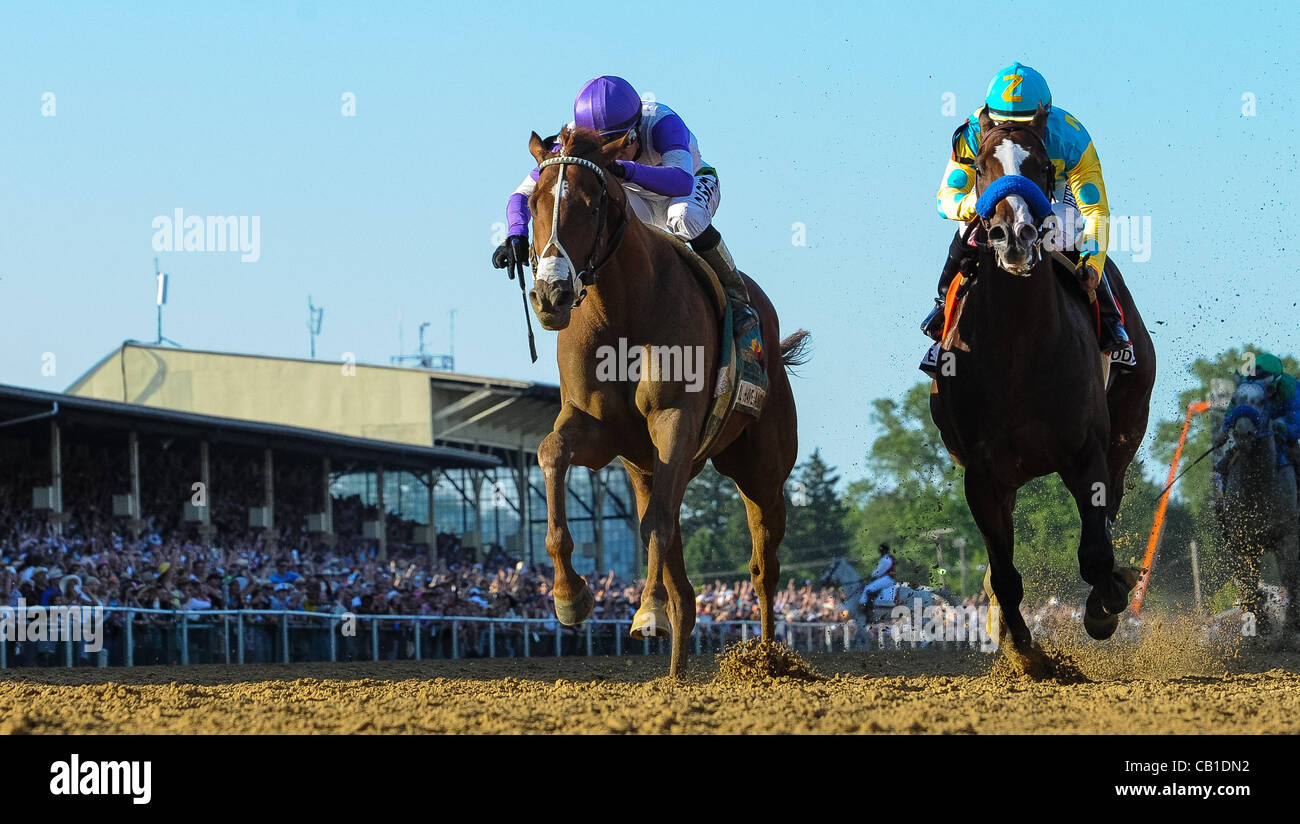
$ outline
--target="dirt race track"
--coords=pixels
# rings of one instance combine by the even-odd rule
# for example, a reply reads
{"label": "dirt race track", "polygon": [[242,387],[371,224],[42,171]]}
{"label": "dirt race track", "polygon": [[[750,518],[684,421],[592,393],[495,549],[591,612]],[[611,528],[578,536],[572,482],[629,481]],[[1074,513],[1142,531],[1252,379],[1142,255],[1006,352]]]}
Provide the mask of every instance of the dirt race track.
{"label": "dirt race track", "polygon": [[764,677],[706,656],[693,658],[694,673],[685,684],[667,680],[665,657],[521,659],[74,670],[9,670],[0,681],[0,733],[553,733],[557,732],[786,733],[1300,733],[1300,655],[1280,653],[1217,656],[1199,648],[1190,651],[1132,646],[1070,652],[1086,680],[1071,683],[1015,676],[996,656],[940,651],[841,653],[804,656],[823,678]]}

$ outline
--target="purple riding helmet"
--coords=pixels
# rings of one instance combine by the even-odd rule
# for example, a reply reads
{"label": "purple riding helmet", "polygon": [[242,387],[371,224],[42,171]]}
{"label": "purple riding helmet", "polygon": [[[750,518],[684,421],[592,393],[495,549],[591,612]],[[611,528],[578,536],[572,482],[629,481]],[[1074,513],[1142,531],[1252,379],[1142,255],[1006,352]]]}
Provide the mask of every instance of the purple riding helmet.
{"label": "purple riding helmet", "polygon": [[638,93],[629,82],[617,76],[600,76],[586,83],[580,91],[574,103],[574,121],[577,126],[599,132],[607,136],[616,136],[636,128],[641,118],[642,102]]}

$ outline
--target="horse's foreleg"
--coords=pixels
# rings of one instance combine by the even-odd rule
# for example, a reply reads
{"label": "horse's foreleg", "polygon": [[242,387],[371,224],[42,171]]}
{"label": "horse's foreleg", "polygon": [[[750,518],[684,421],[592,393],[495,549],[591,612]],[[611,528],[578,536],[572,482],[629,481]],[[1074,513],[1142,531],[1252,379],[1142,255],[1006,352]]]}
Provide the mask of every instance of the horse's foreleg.
{"label": "horse's foreleg", "polygon": [[1061,472],[1061,477],[1074,499],[1081,521],[1081,534],[1078,552],[1081,578],[1093,587],[1085,605],[1084,625],[1089,635],[1095,639],[1104,640],[1113,634],[1118,624],[1118,615],[1127,609],[1129,595],[1138,577],[1135,570],[1116,570],[1109,525],[1112,504],[1119,491],[1113,488],[1102,443],[1091,440],[1075,458],[1072,471]]}
{"label": "horse's foreleg", "polygon": [[594,597],[584,578],[575,571],[571,559],[574,543],[567,525],[566,508],[566,480],[569,467],[575,463],[600,465],[596,450],[599,434],[598,424],[585,414],[566,406],[557,420],[554,431],[544,438],[538,450],[538,461],[545,478],[548,526],[546,538],[546,550],[554,565],[553,595],[556,615],[562,624],[571,626],[584,622],[594,612]]}
{"label": "horse's foreleg", "polygon": [[[648,416],[650,434],[657,454],[646,509],[641,522],[641,537],[647,548],[649,566],[646,592],[656,593],[662,575],[668,597],[668,613],[672,628],[672,650],[670,674],[676,678],[685,675],[690,638],[696,618],[694,593],[686,574],[679,532],[679,516],[686,486],[690,479],[691,461],[697,439],[684,426],[685,417],[679,409],[666,409]],[[647,607],[645,596],[639,613]]]}
{"label": "horse's foreleg", "polygon": [[991,589],[991,599],[997,607],[1000,624],[1009,634],[1016,650],[1025,655],[1031,654],[1033,650],[1032,637],[1019,610],[1023,596],[1023,581],[1013,562],[1014,548],[1013,515],[1014,493],[999,489],[990,477],[968,468],[964,485],[968,506],[985,542],[988,551],[989,563],[986,575],[986,589]]}
{"label": "horse's foreleg", "polygon": [[[671,625],[666,608],[668,597],[663,582],[662,565],[652,557],[648,566],[645,585],[642,590],[640,603],[632,621],[629,635],[638,640],[651,637],[668,637],[671,633]],[[638,524],[644,524],[649,504],[652,485],[652,474],[638,471],[629,466],[628,472],[636,502]]]}

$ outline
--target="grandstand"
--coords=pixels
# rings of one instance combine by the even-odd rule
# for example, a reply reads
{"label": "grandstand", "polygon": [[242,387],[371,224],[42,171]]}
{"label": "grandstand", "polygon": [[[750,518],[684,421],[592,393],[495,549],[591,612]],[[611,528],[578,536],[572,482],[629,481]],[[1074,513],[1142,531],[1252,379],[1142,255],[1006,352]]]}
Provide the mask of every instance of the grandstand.
{"label": "grandstand", "polygon": [[[458,535],[465,546],[501,546],[518,558],[544,562],[545,499],[535,451],[559,411],[558,386],[424,369],[180,349],[127,341],[104,357],[61,394],[0,386],[0,459],[13,458],[49,467],[31,486],[29,503],[60,523],[80,504],[61,490],[60,455],[72,445],[98,444],[119,457],[105,459],[125,473],[96,505],[137,528],[151,498],[141,456],[175,449],[187,455],[196,482],[212,476],[212,464],[237,455],[262,467],[255,492],[204,487],[214,496],[235,493],[245,504],[250,525],[274,534],[286,527],[330,537],[332,530],[328,497],[358,496],[380,515],[364,528],[383,556],[388,538],[387,517],[420,523],[415,542],[431,543],[438,532]],[[625,473],[617,466],[594,472],[575,468],[569,476],[569,517],[576,544],[575,564],[581,572],[608,571],[635,578],[640,560],[633,498]],[[163,503],[201,534],[212,529],[210,510],[187,509],[188,490],[174,491]],[[277,487],[277,466],[284,461],[299,467],[291,488]],[[316,501],[292,515],[276,503],[291,495]]]}

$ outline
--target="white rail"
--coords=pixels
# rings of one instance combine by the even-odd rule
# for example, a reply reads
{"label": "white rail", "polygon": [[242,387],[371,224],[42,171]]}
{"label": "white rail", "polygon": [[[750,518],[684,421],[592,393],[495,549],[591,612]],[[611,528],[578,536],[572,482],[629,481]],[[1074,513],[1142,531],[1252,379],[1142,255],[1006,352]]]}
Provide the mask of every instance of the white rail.
{"label": "white rail", "polygon": [[[122,641],[118,665],[135,667],[137,623],[140,617],[161,616],[171,620],[161,628],[179,633],[178,650],[165,638],[161,646],[147,651],[169,658],[173,649],[178,655],[174,663],[190,665],[192,633],[208,632],[209,657],[230,664],[245,664],[249,629],[273,627],[279,641],[269,645],[282,663],[293,662],[292,632],[326,630],[328,654],[322,647],[304,657],[309,661],[339,661],[341,639],[356,639],[345,642],[351,661],[361,652],[362,625],[367,625],[371,661],[437,657],[426,655],[425,642],[443,646],[443,631],[449,629],[445,657],[501,657],[502,640],[510,657],[534,657],[534,647],[547,643],[553,656],[607,654],[660,654],[668,651],[664,639],[636,641],[628,636],[631,619],[592,619],[577,627],[566,628],[553,618],[359,614],[286,610],[172,610],[126,607],[104,607],[103,650],[88,654],[86,641],[15,641],[7,631],[0,643],[0,669],[9,668],[11,647],[52,643],[62,647],[63,666],[69,667],[93,654],[95,666],[109,667],[110,646]],[[777,621],[776,636],[796,651],[823,652],[875,649],[965,648],[980,649],[978,641],[947,641],[932,643],[887,637],[876,640],[860,636],[854,622],[825,623]],[[721,651],[726,643],[760,634],[758,621],[715,621],[696,624],[692,644],[696,653]],[[391,656],[381,657],[381,633],[395,631],[404,634],[386,639]],[[116,627],[108,624],[109,615],[122,615],[126,619]],[[36,656],[24,649],[23,658],[29,662]],[[466,630],[477,630],[468,638]]]}

